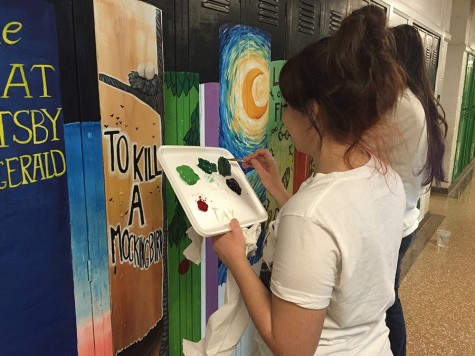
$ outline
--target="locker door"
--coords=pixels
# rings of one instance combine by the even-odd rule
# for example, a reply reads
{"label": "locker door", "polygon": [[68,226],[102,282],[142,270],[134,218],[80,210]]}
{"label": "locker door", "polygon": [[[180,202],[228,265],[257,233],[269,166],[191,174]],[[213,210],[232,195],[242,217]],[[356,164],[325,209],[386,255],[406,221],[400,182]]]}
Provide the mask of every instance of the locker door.
{"label": "locker door", "polygon": [[452,181],[456,180],[468,163],[466,157],[466,141],[467,131],[469,131],[470,113],[471,112],[470,107],[473,106],[474,101],[472,97],[474,92],[473,87],[473,79],[474,75],[473,70],[474,60],[474,56],[468,53],[467,61],[463,95],[458,130],[458,131],[454,161],[454,165],[452,177]]}
{"label": "locker door", "polygon": [[188,4],[183,7],[183,18],[184,36],[183,41],[185,62],[182,70],[199,73],[200,79],[200,83],[213,82],[218,82],[219,74],[219,28],[223,25],[229,23],[236,24],[241,23],[241,0],[182,0]]}
{"label": "locker door", "polygon": [[174,71],[176,68],[176,54],[177,38],[175,16],[176,11],[175,6],[176,2],[174,2],[167,0],[149,0],[145,1],[152,4],[159,8],[162,12],[163,43],[164,69],[167,71]]}
{"label": "locker door", "polygon": [[288,4],[288,36],[286,54],[286,58],[293,56],[307,45],[317,40],[321,37],[320,27],[321,15],[321,10],[322,4],[321,0],[291,0]]}
{"label": "locker door", "polygon": [[[463,168],[464,169],[469,165],[472,160],[474,156],[473,154],[475,146],[474,138],[475,132],[475,72],[472,71],[472,74],[470,80],[470,89],[468,105],[468,115],[467,115],[464,133],[463,148],[464,148],[463,163],[464,163]],[[475,62],[475,56],[469,54],[471,60]]]}
{"label": "locker door", "polygon": [[341,24],[342,20],[346,17],[347,13],[348,2],[345,0],[325,0],[322,7],[322,25],[321,29],[322,33],[322,37],[331,35],[338,30]]}
{"label": "locker door", "polygon": [[427,73],[432,90],[435,89],[437,69],[438,65],[438,60],[440,41],[440,37],[429,32],[422,28],[417,25],[413,26],[418,30],[421,37],[424,48],[425,64]]}
{"label": "locker door", "polygon": [[286,20],[285,8],[286,3],[284,1],[274,0],[247,0],[246,6],[242,10],[242,22],[247,25],[260,28],[270,34],[271,38],[271,60],[280,60],[285,58],[286,28],[287,25]]}
{"label": "locker door", "polygon": [[[422,40],[422,43],[424,48],[425,68],[428,75],[429,73],[430,59],[431,53],[431,49],[432,39],[427,37],[429,36],[428,35],[426,31],[419,27],[415,25],[414,27],[418,30]],[[429,40],[430,41],[430,45],[428,45]]]}

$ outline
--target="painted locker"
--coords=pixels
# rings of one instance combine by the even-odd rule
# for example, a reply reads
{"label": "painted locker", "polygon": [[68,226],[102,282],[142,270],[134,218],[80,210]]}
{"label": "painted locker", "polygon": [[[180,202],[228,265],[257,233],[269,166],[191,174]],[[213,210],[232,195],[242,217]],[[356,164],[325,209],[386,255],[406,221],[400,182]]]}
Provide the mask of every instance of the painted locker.
{"label": "painted locker", "polygon": [[[62,87],[65,83],[59,72],[67,69],[63,58],[70,58],[74,49],[71,39],[71,30],[63,20],[71,20],[71,4],[64,2],[55,4],[42,0],[20,0],[14,2],[2,1],[0,5],[0,23],[2,27],[0,76],[2,91],[0,102],[0,186],[1,208],[0,267],[2,273],[0,277],[0,315],[0,353],[7,355],[56,354],[73,355],[77,352],[77,342],[71,246],[71,234],[66,155],[67,134],[64,129],[64,119]],[[68,31],[61,32],[65,25]],[[76,114],[73,109],[67,114]]]}
{"label": "painted locker", "polygon": [[[166,339],[167,325],[163,324],[162,314],[166,312],[166,291],[162,292],[162,265],[166,258],[166,249],[162,249],[163,243],[160,173],[153,161],[154,147],[160,144],[163,99],[159,91],[150,88],[151,83],[137,75],[137,67],[141,62],[152,63],[154,73],[163,73],[161,33],[161,11],[143,1],[123,0],[112,2],[107,0],[73,1],[75,47],[80,49],[70,56],[72,64],[66,74],[67,80],[78,90],[62,90],[67,102],[77,105],[78,109],[69,108],[77,116],[69,118],[65,127],[68,137],[66,145],[70,202],[73,236],[72,245],[79,355],[109,355],[113,353],[128,355],[150,349],[158,350]],[[122,144],[121,151],[126,149],[127,140],[142,153],[134,158],[134,179],[128,187],[123,185],[128,175],[125,165],[114,171],[107,140],[115,135]],[[129,240],[154,244],[154,257],[150,255],[150,249],[144,250],[144,255],[136,249],[133,260],[125,258],[125,246],[129,246],[127,254],[132,251],[132,243],[126,244],[116,242],[124,237],[127,232]],[[132,226],[131,221],[147,219],[146,229],[154,229],[153,234],[142,232],[138,226]],[[153,270],[152,279],[157,283],[148,283],[145,288],[135,283],[151,276],[148,270]],[[155,74],[152,87],[161,88],[161,78]],[[133,40],[136,32],[142,35],[143,42]],[[124,277],[135,269],[133,281]],[[140,302],[141,295],[153,302]],[[140,203],[137,199],[140,189],[143,195]],[[90,296],[89,302],[85,303],[82,296]],[[134,31],[130,30],[130,23],[134,23]],[[117,158],[116,164],[126,163]],[[111,184],[115,177],[121,181]],[[141,135],[142,130],[152,136]],[[135,198],[127,200],[128,193]],[[120,186],[126,190],[115,191]],[[144,190],[150,190],[145,198]],[[107,20],[111,15],[115,21]],[[86,307],[90,308],[88,317]],[[143,85],[137,86],[139,80]]]}
{"label": "painted locker", "polygon": [[475,110],[474,106],[475,102],[474,98],[475,92],[475,81],[474,66],[475,56],[468,53],[467,58],[466,71],[460,116],[456,146],[452,179],[453,182],[462,174],[464,170],[473,158],[473,146],[475,141],[474,137],[475,133]]}

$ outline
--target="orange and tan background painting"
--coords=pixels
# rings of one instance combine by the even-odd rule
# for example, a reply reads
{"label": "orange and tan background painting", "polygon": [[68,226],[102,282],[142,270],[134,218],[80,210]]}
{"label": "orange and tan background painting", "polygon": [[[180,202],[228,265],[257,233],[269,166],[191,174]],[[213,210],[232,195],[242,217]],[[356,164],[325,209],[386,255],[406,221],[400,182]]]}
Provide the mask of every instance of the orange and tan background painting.
{"label": "orange and tan background painting", "polygon": [[[94,2],[96,18],[95,22],[98,71],[100,75],[99,94],[103,145],[109,264],[112,330],[114,354],[141,340],[153,329],[161,328],[163,288],[163,219],[162,172],[157,159],[157,151],[161,143],[162,129],[161,114],[163,72],[160,31],[157,26],[161,21],[161,12],[151,5],[142,2],[123,0],[98,0]],[[160,345],[160,338],[155,338],[153,342],[158,353]]]}

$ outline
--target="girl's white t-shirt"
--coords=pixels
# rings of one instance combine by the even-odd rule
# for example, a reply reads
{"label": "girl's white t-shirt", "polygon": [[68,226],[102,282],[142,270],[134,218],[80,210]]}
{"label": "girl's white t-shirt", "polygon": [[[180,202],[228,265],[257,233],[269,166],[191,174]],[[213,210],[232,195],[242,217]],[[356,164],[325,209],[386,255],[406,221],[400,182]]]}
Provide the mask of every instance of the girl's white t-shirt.
{"label": "girl's white t-shirt", "polygon": [[400,176],[403,182],[406,195],[406,205],[404,223],[403,237],[406,237],[416,230],[419,224],[419,211],[417,204],[420,197],[427,189],[421,186],[424,174],[421,172],[427,160],[428,142],[425,113],[422,105],[417,97],[407,88],[404,92],[396,107],[393,117],[401,133],[401,139],[396,141],[393,151],[394,156],[392,162],[392,167]]}
{"label": "girl's white t-shirt", "polygon": [[[366,165],[349,171],[315,175],[309,178],[282,208],[270,229],[264,246],[263,259],[272,269],[271,291],[280,298],[305,308],[314,309],[328,309],[316,355],[391,355],[388,332],[385,322],[386,310],[394,303],[394,282],[398,252],[402,236],[405,201],[405,194],[400,177],[391,169],[384,175],[375,170],[375,162],[372,158]],[[258,336],[258,342],[261,355],[273,355]]]}

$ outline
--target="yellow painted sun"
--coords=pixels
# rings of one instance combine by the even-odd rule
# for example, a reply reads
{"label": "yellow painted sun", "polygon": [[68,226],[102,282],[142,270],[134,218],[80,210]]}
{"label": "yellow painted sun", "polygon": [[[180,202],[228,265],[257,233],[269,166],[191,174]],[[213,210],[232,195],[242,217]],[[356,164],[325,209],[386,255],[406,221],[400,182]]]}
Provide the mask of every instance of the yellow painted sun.
{"label": "yellow painted sun", "polygon": [[266,90],[266,82],[264,72],[259,68],[252,68],[245,76],[242,89],[242,97],[244,109],[249,117],[252,119],[260,119],[266,112],[268,105],[268,90]]}
{"label": "yellow painted sun", "polygon": [[235,66],[237,75],[237,79],[233,84],[233,95],[229,99],[232,106],[237,105],[234,117],[234,125],[241,128],[246,136],[253,137],[258,139],[265,134],[268,118],[269,88],[269,72],[268,63],[258,56],[250,55],[243,57],[236,61]]}

